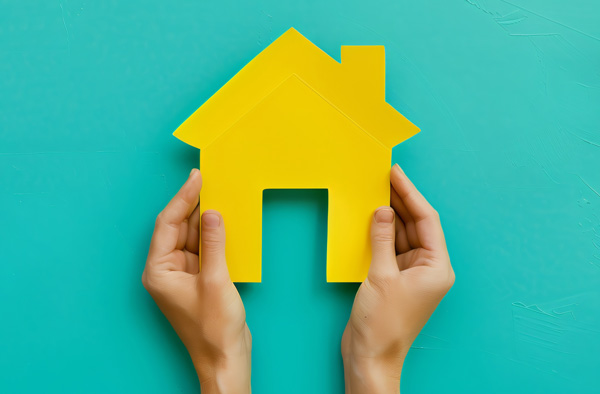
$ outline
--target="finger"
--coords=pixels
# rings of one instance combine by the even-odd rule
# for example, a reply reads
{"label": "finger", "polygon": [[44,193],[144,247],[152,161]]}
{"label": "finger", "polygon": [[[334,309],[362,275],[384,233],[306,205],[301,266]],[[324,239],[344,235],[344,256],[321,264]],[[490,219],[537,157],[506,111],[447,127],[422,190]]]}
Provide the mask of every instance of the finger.
{"label": "finger", "polygon": [[398,164],[395,164],[392,169],[390,178],[392,185],[409,213],[416,222],[435,215],[435,211],[433,208],[416,188],[401,169]]}
{"label": "finger", "polygon": [[154,257],[161,257],[166,255],[177,249],[178,241],[180,242],[180,236],[182,224],[188,217],[198,203],[199,193],[202,186],[202,179],[199,170],[193,169],[187,181],[159,215],[157,218],[154,233],[152,237],[150,248],[150,254]]}
{"label": "finger", "polygon": [[199,260],[198,255],[191,252],[187,250],[182,251],[185,255],[185,271],[193,275],[194,275],[198,274],[199,270]]}
{"label": "finger", "polygon": [[393,208],[399,215],[404,224],[406,232],[406,239],[409,245],[409,249],[420,248],[421,246],[416,230],[415,222],[408,210],[397,193],[392,186],[391,193],[391,204]]}
{"label": "finger", "polygon": [[369,276],[386,276],[392,273],[398,272],[395,250],[395,223],[394,225],[395,213],[390,207],[381,207],[376,210],[372,220],[370,236],[371,238],[372,260],[369,270]]}
{"label": "finger", "polygon": [[391,206],[400,217],[404,223],[414,222],[414,220],[408,211],[408,210],[402,201],[392,184],[391,193]]}
{"label": "finger", "polygon": [[205,277],[212,277],[229,278],[229,274],[225,257],[225,231],[223,219],[219,212],[212,210],[208,210],[203,213],[201,220],[201,275]]}
{"label": "finger", "polygon": [[183,250],[184,249],[188,234],[188,219],[185,219],[179,226],[179,230],[178,239],[176,244],[175,249],[179,250]]}
{"label": "finger", "polygon": [[[391,175],[391,182],[401,201],[410,215],[414,220],[415,226],[414,231],[416,234],[418,244],[422,247],[429,250],[445,250],[445,242],[438,214],[417,189],[397,164],[392,168]],[[407,229],[410,241],[411,228],[407,225]]]}
{"label": "finger", "polygon": [[407,234],[407,230],[401,218],[396,214],[395,221],[395,228],[396,236],[395,243],[396,253],[399,254],[405,253],[411,249],[408,239]]}
{"label": "finger", "polygon": [[195,254],[199,254],[199,225],[200,219],[199,206],[196,206],[195,210],[193,211],[188,220],[187,231],[187,237],[185,245],[185,249],[190,252]]}

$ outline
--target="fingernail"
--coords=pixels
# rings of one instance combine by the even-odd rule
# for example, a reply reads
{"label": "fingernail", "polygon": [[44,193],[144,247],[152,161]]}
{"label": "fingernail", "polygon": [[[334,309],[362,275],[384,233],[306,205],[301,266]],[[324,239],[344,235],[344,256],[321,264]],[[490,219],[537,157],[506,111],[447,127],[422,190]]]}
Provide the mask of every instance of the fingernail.
{"label": "fingernail", "polygon": [[203,224],[208,228],[215,228],[219,227],[220,223],[220,219],[219,215],[216,214],[211,212],[205,212],[202,217]]}
{"label": "fingernail", "polygon": [[376,211],[375,216],[375,221],[378,223],[392,223],[394,218],[394,211],[390,208],[381,208]]}
{"label": "fingernail", "polygon": [[195,168],[193,168],[190,173],[188,178],[192,178],[199,170]]}

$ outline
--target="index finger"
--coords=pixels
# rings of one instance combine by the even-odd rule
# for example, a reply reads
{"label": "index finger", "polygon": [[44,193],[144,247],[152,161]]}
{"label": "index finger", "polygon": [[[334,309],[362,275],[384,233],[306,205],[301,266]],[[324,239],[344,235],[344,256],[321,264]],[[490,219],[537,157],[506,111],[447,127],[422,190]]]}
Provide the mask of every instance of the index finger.
{"label": "index finger", "polygon": [[428,250],[445,250],[446,246],[443,232],[437,211],[433,208],[421,193],[417,189],[396,163],[391,170],[390,179],[393,188],[400,199],[399,203],[401,204],[415,224],[416,235],[421,246]]}
{"label": "index finger", "polygon": [[182,230],[182,225],[188,218],[198,204],[200,191],[202,186],[202,179],[198,169],[193,169],[188,179],[178,192],[157,217],[154,231],[151,242],[149,255],[153,257],[161,257],[170,253],[175,250]]}

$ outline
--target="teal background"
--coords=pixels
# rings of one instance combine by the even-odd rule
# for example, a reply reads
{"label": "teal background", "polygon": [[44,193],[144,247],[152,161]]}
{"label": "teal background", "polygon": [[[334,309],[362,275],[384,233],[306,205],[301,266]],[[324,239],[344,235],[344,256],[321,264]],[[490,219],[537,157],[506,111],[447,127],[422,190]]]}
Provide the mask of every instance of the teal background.
{"label": "teal background", "polygon": [[[187,352],[140,283],[155,216],[178,189],[198,160],[198,151],[173,138],[171,132],[245,64],[292,25],[338,61],[342,44],[384,44],[387,50],[387,101],[422,129],[421,133],[394,149],[394,157],[441,214],[457,281],[409,351],[402,379],[402,393],[599,393],[600,360],[600,3],[594,0],[560,1],[525,0],[407,1],[139,1],[0,1],[0,391],[6,393],[105,393],[109,392],[192,393],[199,389]],[[253,388],[256,393],[344,393],[339,343],[357,284],[325,284],[326,191],[269,191],[265,194],[263,283],[240,286],[253,336]]]}

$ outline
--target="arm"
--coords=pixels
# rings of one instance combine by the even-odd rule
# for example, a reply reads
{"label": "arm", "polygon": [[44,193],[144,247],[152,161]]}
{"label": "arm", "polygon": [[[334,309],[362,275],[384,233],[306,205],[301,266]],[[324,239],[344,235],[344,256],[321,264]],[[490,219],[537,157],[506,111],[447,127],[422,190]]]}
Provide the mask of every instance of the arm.
{"label": "arm", "polygon": [[[225,232],[223,219],[217,211],[206,211],[200,220],[198,202],[202,179],[199,171],[195,168],[181,189],[157,217],[145,269],[142,276],[142,283],[170,322],[187,349],[195,366],[203,393],[250,393],[251,335],[245,320],[245,310],[238,292],[230,279],[225,259]],[[202,270],[199,263],[200,230],[201,230]]]}
{"label": "arm", "polygon": [[392,168],[390,177],[392,186],[391,207],[381,207],[376,210],[371,226],[372,260],[367,278],[360,287],[356,296],[349,321],[342,337],[342,349],[347,393],[356,394],[399,393],[401,373],[405,357],[412,343],[441,300],[454,283],[454,273],[451,266],[438,214],[418,191],[397,164]]}

